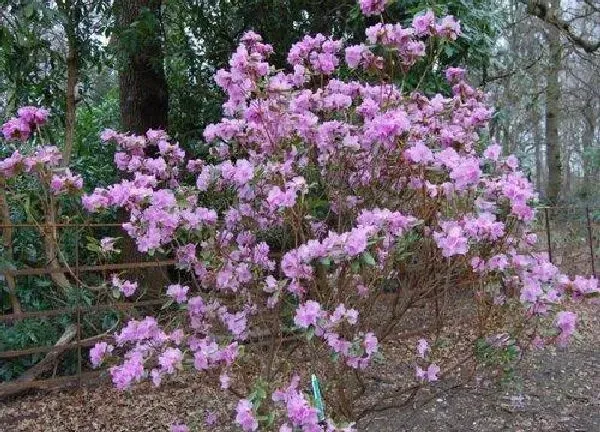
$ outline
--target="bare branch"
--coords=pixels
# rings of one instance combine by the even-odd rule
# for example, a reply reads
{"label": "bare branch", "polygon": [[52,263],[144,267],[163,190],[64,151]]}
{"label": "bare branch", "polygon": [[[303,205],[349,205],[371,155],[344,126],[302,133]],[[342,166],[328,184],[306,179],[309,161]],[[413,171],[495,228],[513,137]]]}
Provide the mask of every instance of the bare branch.
{"label": "bare branch", "polygon": [[[570,23],[560,18],[555,11],[548,7],[546,3],[541,0],[520,0],[521,3],[527,6],[527,10],[528,14],[535,16],[545,22],[556,27],[564,33],[571,42],[589,53],[597,52],[600,48],[600,40],[596,41],[587,40],[582,36],[575,33],[571,27]],[[586,4],[590,5],[594,8],[598,8],[598,6],[592,4],[592,2],[588,0]]]}

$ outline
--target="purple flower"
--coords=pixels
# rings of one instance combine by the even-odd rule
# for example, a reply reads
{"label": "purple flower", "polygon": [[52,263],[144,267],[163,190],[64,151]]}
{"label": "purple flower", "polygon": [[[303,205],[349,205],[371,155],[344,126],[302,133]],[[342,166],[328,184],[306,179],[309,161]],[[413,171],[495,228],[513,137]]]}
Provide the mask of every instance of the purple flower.
{"label": "purple flower", "polygon": [[416,365],[416,376],[418,380],[422,381],[433,382],[439,380],[437,375],[440,371],[440,367],[435,364],[430,364],[426,370],[423,369]]}
{"label": "purple flower", "polygon": [[384,11],[387,0],[359,0],[359,5],[362,12],[365,16],[375,15],[379,15]]}
{"label": "purple flower", "polygon": [[346,253],[351,257],[357,256],[362,253],[366,249],[367,245],[367,236],[368,232],[366,228],[361,227],[357,227],[352,230],[348,236],[344,246]]}
{"label": "purple flower", "polygon": [[187,299],[187,294],[190,288],[187,286],[183,286],[178,284],[174,284],[167,287],[167,295],[173,298],[178,304],[184,303]]}
{"label": "purple flower", "polygon": [[447,81],[451,83],[455,83],[459,82],[464,79],[466,74],[466,70],[465,69],[453,67],[450,67],[446,69],[446,77]]}
{"label": "purple flower", "polygon": [[244,432],[250,432],[258,430],[258,422],[254,415],[251,402],[245,399],[243,399],[238,402],[236,409],[236,417],[235,422],[241,427]]}
{"label": "purple flower", "polygon": [[419,357],[424,358],[429,350],[430,350],[430,347],[428,343],[425,339],[419,339],[417,342],[417,352],[419,356]]}
{"label": "purple flower", "polygon": [[22,120],[32,125],[37,125],[37,126],[45,124],[48,118],[49,114],[48,110],[44,108],[40,108],[33,106],[26,106],[18,109],[17,114]]}
{"label": "purple flower", "polygon": [[374,333],[367,333],[366,335],[365,333],[364,345],[366,354],[369,355],[373,354],[373,353],[377,352],[378,348],[378,341]]}
{"label": "purple flower", "polygon": [[170,432],[190,432],[190,430],[188,426],[184,424],[172,424],[170,428]]}
{"label": "purple flower", "polygon": [[181,363],[183,359],[183,353],[177,348],[167,348],[159,357],[159,364],[162,371],[170,374],[174,373],[176,368],[180,367]]}
{"label": "purple flower", "polygon": [[114,347],[110,345],[105,342],[98,342],[90,351],[90,360],[94,368],[98,367],[102,362],[106,356],[110,354],[113,351]]}
{"label": "purple flower", "polygon": [[365,52],[368,51],[364,44],[359,44],[361,45],[356,45],[350,46],[345,49],[345,59],[347,64],[350,69],[355,69],[359,66]]}
{"label": "purple flower", "polygon": [[500,145],[496,144],[492,144],[491,146],[487,147],[484,151],[484,157],[488,159],[493,161],[497,161],[499,157],[502,153],[502,148]]}
{"label": "purple flower", "polygon": [[130,297],[134,294],[137,289],[137,282],[132,282],[128,280],[121,280],[116,274],[112,274],[112,285],[116,288],[118,288],[121,293],[126,297]]}
{"label": "purple flower", "polygon": [[434,160],[433,155],[431,150],[420,141],[415,145],[405,150],[405,154],[407,159],[415,163],[426,164]]}
{"label": "purple flower", "polygon": [[12,118],[2,125],[2,131],[4,138],[8,141],[13,140],[26,141],[29,137],[31,133],[31,129],[29,123],[24,120],[20,118]]}
{"label": "purple flower", "polygon": [[417,36],[431,35],[435,28],[435,17],[433,11],[429,10],[425,14],[416,16],[413,19],[412,26]]}
{"label": "purple flower", "polygon": [[209,426],[213,426],[217,423],[218,419],[218,415],[216,412],[212,411],[207,411],[206,414],[205,420],[205,424]]}
{"label": "purple flower", "polygon": [[562,311],[556,314],[555,323],[556,327],[561,331],[558,338],[559,344],[563,345],[567,344],[570,337],[575,331],[577,319],[577,315],[573,312],[569,311]]}
{"label": "purple flower", "polygon": [[319,303],[311,300],[299,305],[296,311],[296,314],[294,318],[294,322],[298,327],[303,328],[307,328],[311,326],[311,325],[316,326],[318,320],[321,316],[323,312]]}

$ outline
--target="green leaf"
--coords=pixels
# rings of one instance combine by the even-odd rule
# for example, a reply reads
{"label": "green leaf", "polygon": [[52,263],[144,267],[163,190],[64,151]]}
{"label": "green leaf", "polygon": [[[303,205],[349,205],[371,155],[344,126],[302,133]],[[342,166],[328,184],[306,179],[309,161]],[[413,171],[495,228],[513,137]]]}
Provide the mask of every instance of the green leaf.
{"label": "green leaf", "polygon": [[369,251],[365,251],[362,255],[363,262],[366,262],[364,263],[371,266],[375,266],[377,265],[376,261],[372,255]]}

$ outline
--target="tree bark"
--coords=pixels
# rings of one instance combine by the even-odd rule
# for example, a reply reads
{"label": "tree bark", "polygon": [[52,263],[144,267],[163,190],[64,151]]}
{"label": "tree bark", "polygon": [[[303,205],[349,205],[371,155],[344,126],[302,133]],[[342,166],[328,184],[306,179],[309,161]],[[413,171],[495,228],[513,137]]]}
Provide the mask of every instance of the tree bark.
{"label": "tree bark", "polygon": [[[563,170],[561,155],[561,150],[558,133],[561,96],[561,91],[559,79],[559,73],[561,68],[562,50],[560,31],[555,27],[547,24],[549,55],[549,65],[546,78],[546,84],[545,95],[546,101],[545,124],[546,153],[548,169],[548,182],[547,197],[551,205],[557,205],[560,199]],[[559,11],[560,4],[560,0],[551,0],[549,4],[555,14]]]}
{"label": "tree bark", "polygon": [[70,0],[60,0],[56,2],[58,7],[63,14],[65,19],[63,26],[67,42],[67,53],[66,58],[67,72],[66,95],[65,118],[65,140],[62,155],[62,166],[69,167],[71,156],[75,138],[76,114],[76,90],[78,78],[79,60],[77,47],[78,47],[76,31],[77,24],[73,16],[73,10],[74,6]]}
{"label": "tree bark", "polygon": [[168,92],[164,69],[164,62],[163,49],[159,29],[161,0],[118,0],[115,4],[119,27],[122,32],[131,30],[131,25],[140,19],[148,19],[148,11],[155,20],[156,33],[152,34],[145,33],[134,38],[135,46],[125,46],[122,39],[119,43],[119,50],[122,55],[122,61],[119,72],[120,106],[121,120],[124,130],[134,133],[142,134],[151,128],[157,128],[166,129],[168,124]]}

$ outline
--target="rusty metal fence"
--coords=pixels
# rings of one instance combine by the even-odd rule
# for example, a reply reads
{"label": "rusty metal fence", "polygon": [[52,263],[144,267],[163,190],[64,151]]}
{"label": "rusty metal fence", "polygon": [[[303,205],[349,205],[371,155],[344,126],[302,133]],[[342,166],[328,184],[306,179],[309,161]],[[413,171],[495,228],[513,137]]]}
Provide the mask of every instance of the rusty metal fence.
{"label": "rusty metal fence", "polygon": [[[125,318],[133,316],[141,310],[159,310],[164,301],[160,297],[146,294],[133,301],[114,301],[98,296],[90,305],[80,301],[85,274],[99,273],[105,281],[112,272],[125,271],[142,271],[152,268],[162,268],[168,280],[167,270],[175,264],[173,260],[156,258],[148,260],[139,259],[128,262],[114,263],[90,263],[81,258],[80,249],[84,235],[100,237],[95,231],[103,231],[102,237],[114,232],[124,237],[119,224],[55,224],[52,228],[63,230],[75,230],[78,234],[72,240],[73,251],[67,256],[61,257],[60,266],[28,267],[23,265],[19,268],[0,267],[0,281],[5,283],[9,278],[17,283],[22,278],[34,277],[47,278],[54,274],[66,274],[72,282],[77,301],[64,307],[45,310],[28,311],[13,307],[11,313],[4,313],[6,307],[1,307],[0,326],[8,326],[26,320],[62,317],[71,323],[57,342],[51,345],[34,346],[18,350],[0,350],[0,366],[3,361],[35,355],[45,355],[32,369],[42,363],[43,367],[33,374],[28,371],[11,382],[0,383],[0,397],[33,388],[47,389],[72,385],[79,385],[99,376],[99,372],[87,370],[87,349],[104,338],[109,338],[108,334],[84,334],[84,321],[86,317],[104,311],[118,312]],[[600,210],[586,207],[540,207],[538,211],[536,230],[538,237],[538,251],[548,253],[551,261],[568,274],[596,275],[596,257],[600,247]],[[76,366],[74,373],[57,377],[56,363],[61,355],[74,351]],[[1,230],[38,229],[45,227],[28,224],[16,224],[8,226],[0,226]],[[46,369],[49,365],[54,367],[53,373]],[[0,339],[0,347],[5,345]]]}
{"label": "rusty metal fence", "polygon": [[[36,364],[14,380],[0,383],[0,398],[32,388],[46,389],[81,384],[99,376],[100,372],[86,370],[87,349],[99,341],[109,337],[109,333],[91,334],[84,324],[85,317],[107,311],[118,313],[124,320],[142,310],[159,309],[165,300],[147,292],[132,301],[117,301],[108,295],[96,295],[91,302],[82,300],[87,275],[95,274],[97,279],[107,280],[113,272],[143,272],[149,269],[163,269],[164,279],[168,280],[167,270],[174,265],[175,260],[146,257],[136,254],[127,262],[113,262],[99,263],[82,256],[81,246],[87,237],[103,237],[107,236],[126,237],[119,224],[89,224],[57,224],[53,225],[23,224],[0,225],[0,231],[10,230],[11,237],[16,237],[20,230],[29,230],[34,241],[37,234],[45,230],[55,230],[59,233],[56,240],[58,248],[63,247],[67,237],[72,247],[68,255],[62,254],[53,265],[34,267],[22,265],[17,268],[5,264],[0,267],[0,290],[5,289],[9,295],[0,297],[9,303],[1,305],[0,326],[4,327],[32,320],[60,319],[68,324],[61,329],[62,335],[53,345],[33,346],[16,350],[2,348],[8,344],[0,339],[0,363],[30,356],[38,356]],[[17,294],[20,284],[29,277],[48,281],[54,275],[63,275],[69,280],[71,301],[63,307],[41,310],[23,310]],[[73,352],[76,364],[74,373],[57,376],[59,357]],[[33,241],[32,248],[42,248],[41,242]]]}

